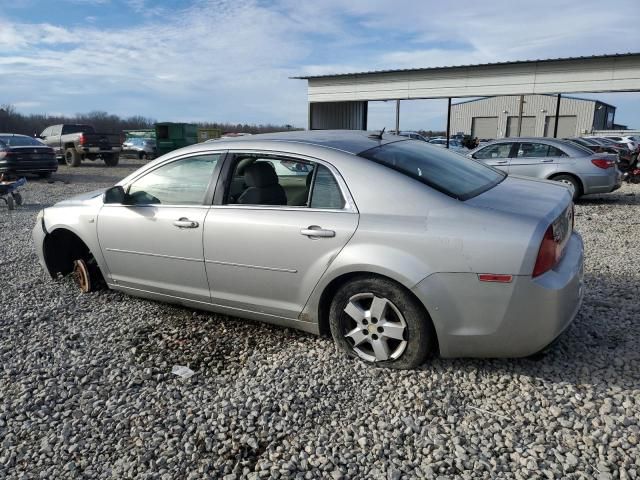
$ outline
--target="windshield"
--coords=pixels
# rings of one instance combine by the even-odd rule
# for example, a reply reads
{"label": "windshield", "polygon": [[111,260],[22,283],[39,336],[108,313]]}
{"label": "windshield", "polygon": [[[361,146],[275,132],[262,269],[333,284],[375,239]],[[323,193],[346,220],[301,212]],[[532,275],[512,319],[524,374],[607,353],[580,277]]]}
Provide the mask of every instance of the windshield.
{"label": "windshield", "polygon": [[0,136],[0,142],[1,142],[9,146],[43,146],[43,143],[31,137],[25,136]]}
{"label": "windshield", "polygon": [[373,148],[358,155],[384,165],[419,181],[454,198],[461,200],[466,200],[480,194],[498,184],[505,178],[506,174],[474,160],[422,142],[400,141]]}

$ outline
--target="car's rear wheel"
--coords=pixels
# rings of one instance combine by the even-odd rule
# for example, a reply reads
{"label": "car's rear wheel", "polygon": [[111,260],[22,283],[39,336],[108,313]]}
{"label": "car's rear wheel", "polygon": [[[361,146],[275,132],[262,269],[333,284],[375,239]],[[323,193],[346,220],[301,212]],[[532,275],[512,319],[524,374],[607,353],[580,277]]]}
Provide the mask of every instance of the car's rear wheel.
{"label": "car's rear wheel", "polygon": [[582,194],[581,186],[577,180],[573,177],[568,175],[559,175],[552,178],[552,180],[571,186],[573,190],[573,201],[577,200]]}
{"label": "car's rear wheel", "polygon": [[75,149],[71,148],[65,150],[65,161],[68,166],[75,167],[79,166],[81,163],[81,156]]}
{"label": "car's rear wheel", "polygon": [[23,201],[22,195],[18,192],[16,192],[12,194],[12,196],[15,202],[15,204],[19,206],[22,205]]}
{"label": "car's rear wheel", "polygon": [[350,281],[338,290],[331,304],[329,320],[332,336],[339,348],[351,356],[357,357],[368,363],[391,368],[404,369],[414,368],[422,364],[433,350],[435,343],[435,335],[431,321],[424,309],[414,297],[401,286],[390,280],[375,276],[363,276]]}
{"label": "car's rear wheel", "polygon": [[6,198],[6,202],[8,210],[14,210],[15,208],[15,201],[12,195],[7,195]]}

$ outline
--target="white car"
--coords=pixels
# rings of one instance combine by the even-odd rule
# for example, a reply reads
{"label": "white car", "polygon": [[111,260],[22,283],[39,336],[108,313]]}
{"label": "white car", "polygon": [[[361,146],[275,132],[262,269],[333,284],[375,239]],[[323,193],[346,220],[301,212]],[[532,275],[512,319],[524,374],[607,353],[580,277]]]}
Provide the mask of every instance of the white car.
{"label": "white car", "polygon": [[603,135],[602,138],[607,138],[617,142],[626,144],[628,148],[632,153],[636,153],[639,146],[639,142],[632,136],[627,136],[607,135]]}

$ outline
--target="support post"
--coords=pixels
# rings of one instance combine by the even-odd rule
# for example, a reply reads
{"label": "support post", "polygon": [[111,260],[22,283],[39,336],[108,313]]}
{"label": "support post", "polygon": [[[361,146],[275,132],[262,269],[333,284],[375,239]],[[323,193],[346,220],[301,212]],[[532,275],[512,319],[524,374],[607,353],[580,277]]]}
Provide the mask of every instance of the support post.
{"label": "support post", "polygon": [[520,95],[519,109],[518,118],[518,124],[517,137],[521,137],[522,127],[523,108],[524,104],[524,95]]}
{"label": "support post", "polygon": [[395,126],[396,134],[399,134],[400,128],[400,99],[396,100],[396,119]]}
{"label": "support post", "polygon": [[555,118],[554,129],[553,138],[557,138],[559,120],[560,106],[561,98],[561,94],[557,94],[557,100],[556,105]]}
{"label": "support post", "polygon": [[449,149],[450,137],[450,133],[451,113],[451,97],[448,97],[447,117],[446,136],[446,148]]}
{"label": "support post", "polygon": [[364,101],[363,110],[362,126],[362,130],[366,131],[368,127],[368,101]]}

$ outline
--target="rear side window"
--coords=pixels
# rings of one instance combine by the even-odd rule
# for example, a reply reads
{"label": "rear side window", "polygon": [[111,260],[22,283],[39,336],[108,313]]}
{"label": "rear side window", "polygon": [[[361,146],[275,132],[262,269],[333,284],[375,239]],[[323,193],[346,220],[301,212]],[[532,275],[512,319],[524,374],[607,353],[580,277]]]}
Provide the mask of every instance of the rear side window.
{"label": "rear side window", "polygon": [[62,129],[62,135],[77,133],[85,133],[89,134],[94,133],[94,128],[89,125],[64,125]]}
{"label": "rear side window", "polygon": [[358,154],[363,157],[377,162],[423,183],[456,199],[466,200],[492,188],[505,178],[506,174],[474,160],[422,142],[400,141],[380,146]]}
{"label": "rear side window", "polygon": [[43,143],[31,137],[25,136],[0,136],[0,141],[9,146],[43,146]]}
{"label": "rear side window", "polygon": [[324,209],[341,209],[345,207],[345,202],[342,196],[338,183],[328,168],[323,165],[318,165],[312,189],[310,207]]}
{"label": "rear side window", "polygon": [[520,145],[517,154],[517,158],[524,157],[532,158],[539,157],[560,157],[567,156],[564,152],[557,148],[553,146],[547,144],[535,143],[520,143]]}

